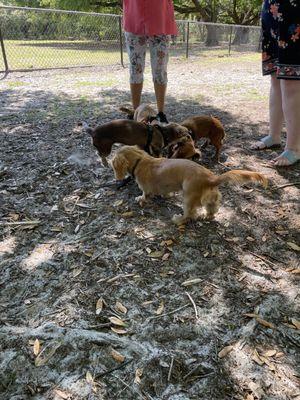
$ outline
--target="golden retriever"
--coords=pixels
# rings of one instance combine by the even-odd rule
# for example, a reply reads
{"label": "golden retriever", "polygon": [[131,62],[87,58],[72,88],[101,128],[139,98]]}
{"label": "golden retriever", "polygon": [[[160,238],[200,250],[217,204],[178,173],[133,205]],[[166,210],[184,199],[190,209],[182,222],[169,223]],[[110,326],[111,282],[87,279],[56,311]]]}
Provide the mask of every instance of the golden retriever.
{"label": "golden retriever", "polygon": [[267,187],[267,179],[261,174],[244,170],[236,170],[227,172],[217,176],[207,169],[189,160],[179,159],[154,158],[142,150],[135,146],[125,146],[117,151],[112,161],[112,165],[117,182],[124,179],[127,173],[131,174],[135,179],[139,187],[142,190],[143,194],[135,199],[142,207],[150,197],[154,195],[167,195],[173,192],[183,191],[183,215],[174,215],[172,219],[173,222],[180,225],[191,219],[197,219],[197,208],[204,207],[206,211],[206,218],[212,219],[218,210],[220,205],[221,195],[218,189],[219,185],[226,182],[238,184],[242,184],[251,181],[259,181],[263,186]]}

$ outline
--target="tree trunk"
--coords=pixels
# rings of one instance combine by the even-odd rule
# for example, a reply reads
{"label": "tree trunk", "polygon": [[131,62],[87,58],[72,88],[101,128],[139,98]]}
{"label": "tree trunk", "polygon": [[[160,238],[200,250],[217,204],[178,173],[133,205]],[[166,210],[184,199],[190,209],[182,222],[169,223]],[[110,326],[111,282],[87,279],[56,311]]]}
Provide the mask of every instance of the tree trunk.
{"label": "tree trunk", "polygon": [[207,35],[205,45],[209,47],[216,46],[220,45],[219,44],[218,40],[217,29],[215,26],[211,25],[207,25],[206,27],[207,31]]}
{"label": "tree trunk", "polygon": [[237,45],[245,44],[249,43],[249,28],[238,27],[235,34],[234,40],[233,40],[232,44]]}

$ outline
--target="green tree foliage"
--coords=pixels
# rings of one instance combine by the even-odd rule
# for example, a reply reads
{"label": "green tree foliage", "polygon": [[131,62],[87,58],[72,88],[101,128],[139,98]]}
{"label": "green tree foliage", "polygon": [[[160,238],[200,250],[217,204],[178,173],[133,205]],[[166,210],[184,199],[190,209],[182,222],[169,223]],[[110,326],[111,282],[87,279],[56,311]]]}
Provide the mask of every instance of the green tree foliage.
{"label": "green tree foliage", "polygon": [[[246,25],[258,24],[262,0],[174,0],[174,6],[177,16],[182,19],[194,19],[207,22],[219,22]],[[86,11],[105,13],[121,13],[122,7],[122,0],[2,0],[2,4],[8,4],[21,6],[36,7],[53,8],[69,10]]]}

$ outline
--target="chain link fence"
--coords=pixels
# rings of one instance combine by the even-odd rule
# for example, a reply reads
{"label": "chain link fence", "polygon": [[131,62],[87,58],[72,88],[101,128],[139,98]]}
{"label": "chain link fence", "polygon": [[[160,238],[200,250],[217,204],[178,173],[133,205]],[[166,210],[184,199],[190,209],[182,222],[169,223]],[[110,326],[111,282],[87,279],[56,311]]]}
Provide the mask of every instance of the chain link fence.
{"label": "chain link fence", "polygon": [[[0,42],[1,46],[0,71],[8,71],[71,67],[125,65],[127,60],[121,16],[117,15],[92,13],[46,9],[37,9],[25,7],[18,7],[0,6]],[[215,24],[181,20],[177,21],[179,33],[177,37],[172,37],[170,55],[177,57],[193,57],[207,51],[219,56],[236,52],[258,51],[260,34],[260,28],[233,25]]]}

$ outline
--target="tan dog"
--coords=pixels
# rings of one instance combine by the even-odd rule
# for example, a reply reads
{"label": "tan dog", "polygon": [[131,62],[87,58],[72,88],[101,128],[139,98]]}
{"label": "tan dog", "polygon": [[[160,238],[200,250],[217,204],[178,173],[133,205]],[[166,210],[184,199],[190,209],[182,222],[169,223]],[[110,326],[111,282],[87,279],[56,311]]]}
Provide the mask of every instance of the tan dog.
{"label": "tan dog", "polygon": [[[208,138],[210,143],[215,147],[216,151],[214,158],[217,162],[219,159],[220,153],[223,143],[225,136],[225,132],[223,127],[221,123],[217,118],[209,116],[196,116],[185,119],[181,124],[189,129],[192,133],[192,136],[196,143],[196,141],[203,137]],[[202,148],[206,147],[207,143]]]}
{"label": "tan dog", "polygon": [[202,156],[199,150],[195,148],[195,144],[192,138],[189,134],[185,136],[172,143],[168,146],[168,158],[180,158],[194,160],[198,159]]}
{"label": "tan dog", "polygon": [[125,113],[134,120],[138,122],[150,123],[154,122],[158,124],[158,120],[157,122],[156,117],[157,114],[153,107],[147,104],[142,104],[135,110],[124,107],[120,107],[120,111],[124,112]]}
{"label": "tan dog", "polygon": [[172,221],[178,224],[184,224],[187,220],[198,218],[197,209],[203,206],[206,210],[206,217],[212,219],[218,210],[220,205],[221,195],[218,189],[219,185],[227,182],[232,183],[241,184],[251,181],[257,181],[266,187],[267,179],[261,174],[243,170],[230,171],[217,176],[207,169],[189,160],[177,159],[154,158],[142,150],[139,149],[135,146],[123,146],[116,154],[112,161],[115,177],[118,180],[123,180],[128,173],[135,177],[139,187],[144,193],[136,199],[142,207],[150,196],[157,195],[168,195],[169,193],[183,191],[184,202],[183,206],[184,212],[183,216],[174,215]]}

